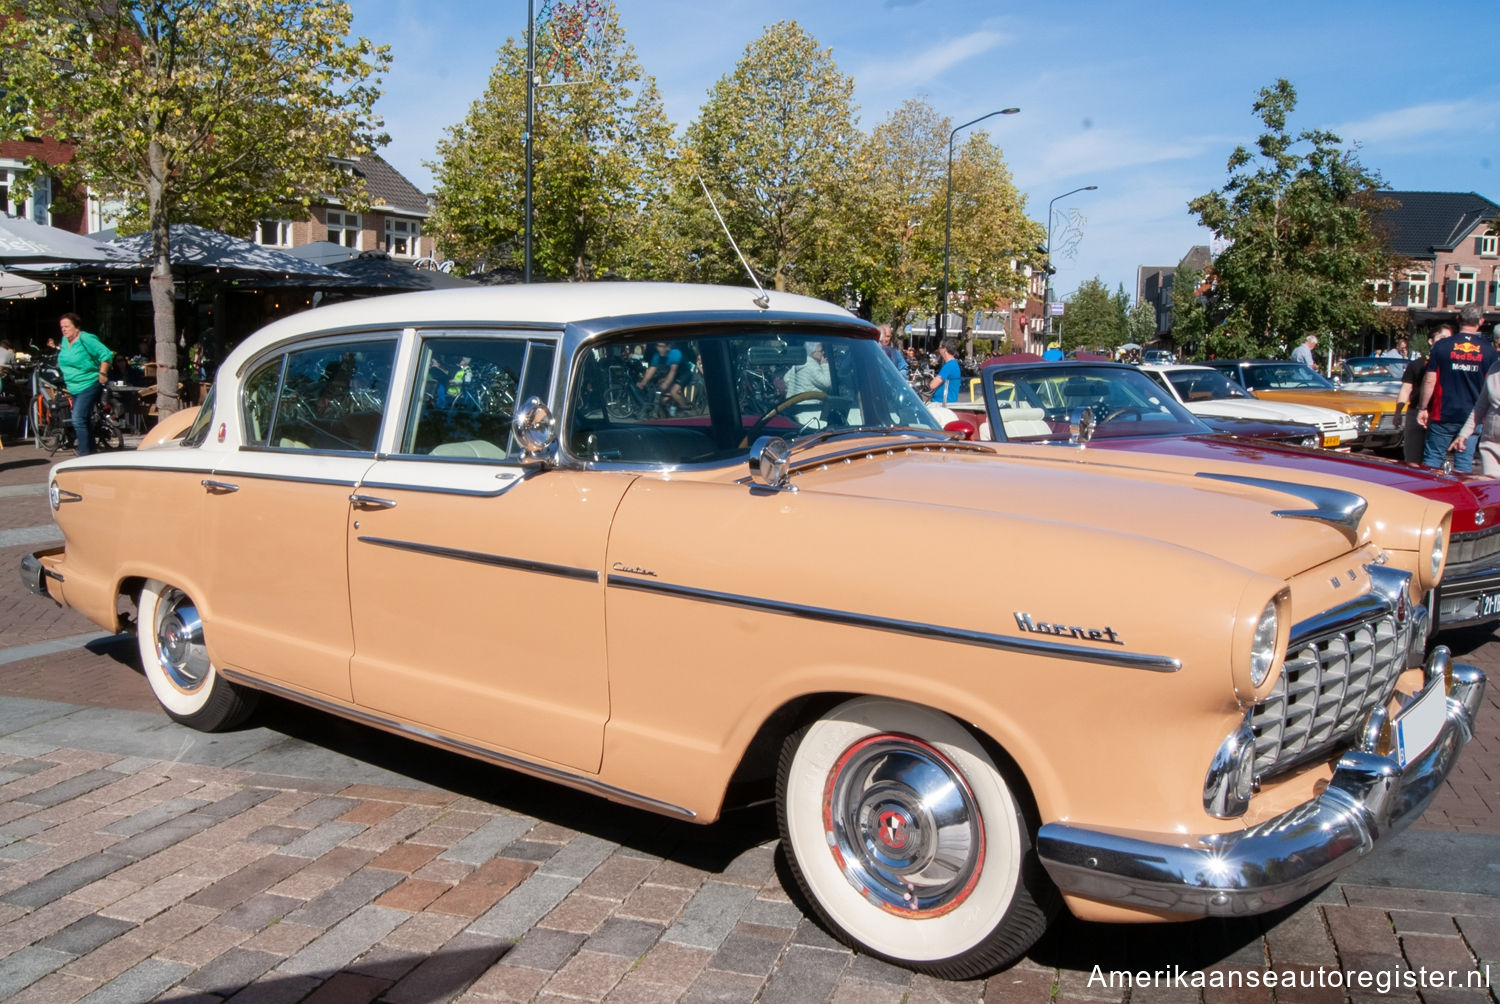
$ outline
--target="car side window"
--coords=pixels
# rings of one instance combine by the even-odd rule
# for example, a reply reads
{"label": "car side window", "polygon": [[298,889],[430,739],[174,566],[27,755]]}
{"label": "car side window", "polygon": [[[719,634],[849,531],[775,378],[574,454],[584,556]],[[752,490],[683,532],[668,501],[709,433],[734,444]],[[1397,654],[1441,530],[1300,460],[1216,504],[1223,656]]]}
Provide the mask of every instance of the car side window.
{"label": "car side window", "polygon": [[[396,345],[395,338],[375,341],[336,343],[288,353],[282,373],[266,445],[274,449],[374,453],[388,395]],[[247,402],[247,413],[253,410]]]}
{"label": "car side window", "polygon": [[[511,422],[525,379],[525,393],[547,398],[546,382],[551,370],[551,347],[539,345],[531,350],[532,360],[528,363],[529,341],[519,338],[429,336],[423,340],[406,427],[398,450],[403,455],[503,461],[515,453],[511,440]],[[539,392],[533,367],[545,370]]]}
{"label": "car side window", "polygon": [[282,368],[286,357],[279,355],[264,363],[254,370],[244,382],[242,391],[244,426],[244,440],[247,445],[267,446],[272,424]]}

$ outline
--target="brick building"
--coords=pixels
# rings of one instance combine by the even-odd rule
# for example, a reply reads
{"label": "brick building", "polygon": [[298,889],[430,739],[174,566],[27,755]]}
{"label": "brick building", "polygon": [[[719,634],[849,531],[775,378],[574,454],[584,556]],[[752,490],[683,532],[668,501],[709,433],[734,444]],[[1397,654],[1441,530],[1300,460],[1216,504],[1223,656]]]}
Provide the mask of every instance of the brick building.
{"label": "brick building", "polygon": [[1495,224],[1500,215],[1500,205],[1475,193],[1393,191],[1379,193],[1388,205],[1375,215],[1375,227],[1390,251],[1406,262],[1396,274],[1370,282],[1375,304],[1409,312],[1413,324],[1424,325],[1441,320],[1456,320],[1460,306],[1474,301],[1486,311],[1486,323],[1500,322],[1500,235]]}

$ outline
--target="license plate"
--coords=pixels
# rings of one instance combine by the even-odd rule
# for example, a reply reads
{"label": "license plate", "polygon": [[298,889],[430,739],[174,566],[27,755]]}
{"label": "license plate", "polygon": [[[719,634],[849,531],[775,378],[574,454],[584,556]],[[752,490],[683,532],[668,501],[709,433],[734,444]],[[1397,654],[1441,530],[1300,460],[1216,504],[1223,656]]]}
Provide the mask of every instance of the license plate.
{"label": "license plate", "polygon": [[1399,764],[1403,767],[1427,750],[1438,736],[1446,719],[1446,694],[1443,680],[1437,680],[1430,684],[1419,698],[1400,712],[1395,719],[1396,749]]}
{"label": "license plate", "polygon": [[1326,448],[1336,447],[1340,445],[1341,439],[1337,433],[1325,434],[1322,439],[1322,445]]}
{"label": "license plate", "polygon": [[1488,593],[1480,596],[1478,602],[1478,616],[1485,617],[1496,615],[1500,615],[1500,593]]}

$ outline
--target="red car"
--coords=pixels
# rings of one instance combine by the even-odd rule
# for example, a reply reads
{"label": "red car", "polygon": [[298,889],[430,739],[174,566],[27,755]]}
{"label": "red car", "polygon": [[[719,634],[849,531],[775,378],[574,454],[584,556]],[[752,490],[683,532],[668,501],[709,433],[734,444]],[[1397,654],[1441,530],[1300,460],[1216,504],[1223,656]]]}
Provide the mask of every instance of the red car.
{"label": "red car", "polygon": [[1443,579],[1428,603],[1434,631],[1500,619],[1500,479],[1442,472],[1376,458],[1217,435],[1134,367],[1111,363],[1049,362],[988,365],[983,369],[984,415],[976,432],[977,438],[1091,449],[1121,450],[1252,463],[1283,469],[1335,474],[1398,488],[1454,506],[1450,551]]}

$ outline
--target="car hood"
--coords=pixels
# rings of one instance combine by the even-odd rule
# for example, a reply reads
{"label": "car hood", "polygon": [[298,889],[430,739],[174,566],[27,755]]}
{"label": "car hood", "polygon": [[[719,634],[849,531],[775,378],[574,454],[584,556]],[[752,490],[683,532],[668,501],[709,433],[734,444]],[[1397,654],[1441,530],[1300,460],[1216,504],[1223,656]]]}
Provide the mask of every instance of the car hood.
{"label": "car hood", "polygon": [[1367,412],[1382,412],[1394,410],[1395,402],[1393,397],[1377,394],[1369,394],[1352,391],[1309,388],[1294,388],[1290,389],[1257,389],[1253,392],[1260,398],[1275,401],[1288,401],[1346,411]]}
{"label": "car hood", "polygon": [[1248,417],[1266,420],[1298,422],[1317,425],[1339,421],[1346,414],[1329,408],[1291,402],[1261,400],[1249,398],[1234,398],[1230,399],[1192,402],[1185,405],[1193,414],[1229,417]]}
{"label": "car hood", "polygon": [[[994,453],[964,451],[860,454],[846,462],[803,465],[793,480],[800,493],[821,492],[991,513],[1016,520],[1037,521],[1148,538],[1220,558],[1244,568],[1287,578],[1353,550],[1354,544],[1342,530],[1323,521],[1277,518],[1275,511],[1311,509],[1307,499],[1261,487],[1196,476],[1186,467],[1163,470],[1116,464],[1109,454],[1043,446],[997,445]],[[1274,479],[1276,474],[1244,468],[1236,475]],[[1370,528],[1362,524],[1357,533],[1360,544],[1369,540]],[[963,550],[961,540],[935,545]],[[940,536],[939,525],[925,527]]]}

